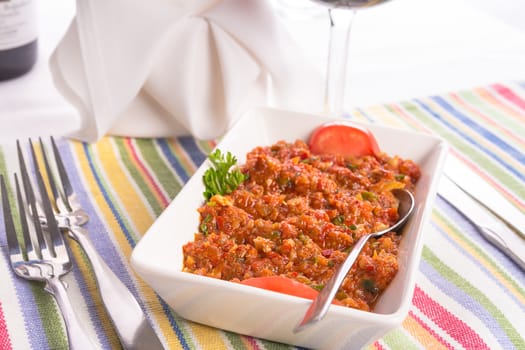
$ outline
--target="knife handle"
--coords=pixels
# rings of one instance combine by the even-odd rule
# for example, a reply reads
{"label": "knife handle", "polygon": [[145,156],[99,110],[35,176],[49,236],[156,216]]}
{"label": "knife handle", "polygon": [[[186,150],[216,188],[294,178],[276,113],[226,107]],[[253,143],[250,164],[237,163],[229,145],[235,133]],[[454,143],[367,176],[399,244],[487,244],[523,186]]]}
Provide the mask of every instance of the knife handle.
{"label": "knife handle", "polygon": [[163,349],[163,346],[148,321],[143,311],[132,293],[109,267],[98,253],[89,237],[87,230],[83,229],[82,227],[73,225],[69,227],[70,234],[82,247],[92,266],[99,289],[102,301],[115,328],[124,349],[142,349],[146,348],[152,350]]}
{"label": "knife handle", "polygon": [[[523,250],[523,256],[519,256],[516,252],[518,247],[514,246],[514,249],[508,246],[507,242],[495,231],[490,228],[482,226],[478,226],[479,231],[481,232],[486,239],[501,250],[515,262],[525,271],[525,250]],[[525,241],[521,242],[514,242],[520,245],[525,245]],[[513,242],[509,242],[511,245]]]}

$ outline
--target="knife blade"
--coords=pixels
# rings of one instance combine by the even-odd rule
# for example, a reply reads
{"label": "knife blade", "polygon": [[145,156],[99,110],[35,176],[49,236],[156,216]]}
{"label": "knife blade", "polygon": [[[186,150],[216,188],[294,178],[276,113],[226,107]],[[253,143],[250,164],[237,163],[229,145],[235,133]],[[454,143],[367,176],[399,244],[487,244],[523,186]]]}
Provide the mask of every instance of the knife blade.
{"label": "knife blade", "polygon": [[488,241],[498,248],[520,266],[525,271],[525,240],[512,230],[487,209],[482,206],[467,193],[460,188],[445,175],[441,177],[438,189],[438,195],[440,196],[462,213],[464,217],[468,219]]}
{"label": "knife blade", "polygon": [[444,174],[453,182],[465,192],[491,211],[495,215],[505,222],[509,226],[514,230],[525,240],[525,214],[512,204],[499,192],[485,180],[456,156],[449,154],[445,163],[443,170]]}

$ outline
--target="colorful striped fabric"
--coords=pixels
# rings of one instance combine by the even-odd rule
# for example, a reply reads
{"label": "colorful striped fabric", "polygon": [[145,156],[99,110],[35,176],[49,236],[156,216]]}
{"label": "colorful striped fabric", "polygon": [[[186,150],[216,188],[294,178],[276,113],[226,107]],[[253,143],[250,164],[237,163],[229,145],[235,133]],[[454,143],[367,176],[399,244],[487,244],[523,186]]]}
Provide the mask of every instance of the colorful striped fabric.
{"label": "colorful striped fabric", "polygon": [[[86,144],[64,139],[59,140],[59,147],[65,159],[81,203],[91,218],[87,225],[96,248],[142,303],[164,344],[168,349],[290,349],[294,347],[231,333],[186,321],[173,312],[131,269],[129,259],[134,246],[213,148],[215,143],[197,141],[190,137],[171,139],[142,139],[107,137],[94,144]],[[402,325],[370,345],[368,349],[525,349],[525,272],[479,235],[475,228],[441,198],[437,196],[426,238],[411,308]],[[525,214],[525,83],[506,83],[355,110],[350,118],[438,134],[448,141],[453,152],[465,161]],[[65,333],[55,302],[38,283],[30,283],[15,276],[9,265],[2,221],[0,232],[0,349],[67,349]],[[104,349],[119,349],[119,343],[102,306],[89,264],[79,247],[72,240],[70,246],[76,268],[66,277],[70,293],[86,329]],[[7,175],[17,169],[12,145],[2,145],[0,172]]]}

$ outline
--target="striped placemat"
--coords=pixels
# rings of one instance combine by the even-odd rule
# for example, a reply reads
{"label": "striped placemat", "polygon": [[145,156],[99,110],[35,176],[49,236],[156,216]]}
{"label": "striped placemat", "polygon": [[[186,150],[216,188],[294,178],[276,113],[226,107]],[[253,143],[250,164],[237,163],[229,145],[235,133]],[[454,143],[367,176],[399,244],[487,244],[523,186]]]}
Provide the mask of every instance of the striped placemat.
{"label": "striped placemat", "polygon": [[[63,139],[58,140],[80,200],[90,217],[88,228],[95,246],[114,270],[140,300],[168,349],[290,349],[294,347],[223,331],[183,320],[168,307],[131,269],[129,259],[134,246],[213,148],[215,143],[198,141],[190,137],[171,139],[140,139],[116,137],[107,137],[92,145]],[[481,237],[470,223],[438,196],[428,228],[411,309],[401,326],[370,345],[369,349],[525,349],[525,273],[504,255]],[[525,83],[504,83],[355,110],[349,118],[438,134],[449,142],[451,150],[485,178],[525,214]],[[6,243],[2,221],[0,230],[0,349],[63,349],[67,347],[64,329],[54,300],[36,283],[29,283],[14,276],[8,263]],[[120,346],[97,293],[92,271],[82,251],[72,241],[71,249],[76,269],[67,278],[71,295],[86,328],[103,349],[116,349]],[[15,168],[12,145],[3,145],[0,160],[0,173],[11,173]]]}

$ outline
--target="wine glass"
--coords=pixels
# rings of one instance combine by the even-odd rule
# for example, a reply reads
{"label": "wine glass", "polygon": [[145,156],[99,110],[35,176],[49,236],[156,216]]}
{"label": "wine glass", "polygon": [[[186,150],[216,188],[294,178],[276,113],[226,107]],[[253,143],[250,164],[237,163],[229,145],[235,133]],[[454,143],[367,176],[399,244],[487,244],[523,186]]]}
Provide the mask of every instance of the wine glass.
{"label": "wine glass", "polygon": [[385,2],[389,0],[310,0],[328,7],[328,14],[330,22],[329,40],[328,57],[326,69],[326,76],[324,98],[324,112],[339,115],[343,115],[345,86],[351,27],[356,13],[358,9],[374,6]]}

